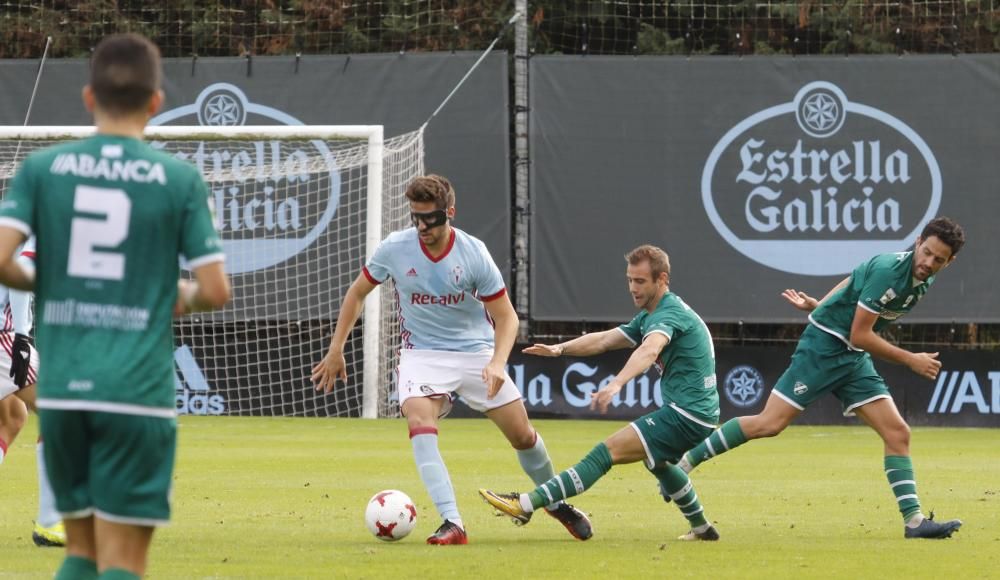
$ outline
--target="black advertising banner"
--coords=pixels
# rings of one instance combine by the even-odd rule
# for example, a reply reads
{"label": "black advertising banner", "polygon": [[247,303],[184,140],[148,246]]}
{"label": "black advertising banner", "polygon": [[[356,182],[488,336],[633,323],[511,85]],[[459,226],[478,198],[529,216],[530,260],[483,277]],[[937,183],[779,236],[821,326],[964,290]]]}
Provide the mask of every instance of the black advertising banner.
{"label": "black advertising banner", "polygon": [[[386,138],[418,129],[474,63],[480,53],[387,54],[287,57],[228,58],[164,59],[165,105],[150,125],[383,125]],[[510,271],[510,192],[508,163],[507,56],[498,52],[486,58],[426,130],[426,170],[450,177],[457,191],[457,226],[484,240],[506,279]],[[92,123],[80,100],[80,91],[87,78],[88,60],[48,60],[43,70],[30,119],[30,125],[88,125]],[[255,240],[275,234],[264,230],[265,218],[255,220],[246,216],[263,203],[250,178],[236,190],[212,191],[223,239]],[[5,60],[0,61],[0,86],[4,87],[4,98],[0,104],[0,125],[23,125],[38,67],[37,61]],[[230,260],[230,270],[247,278],[236,283],[272,289],[288,277],[289,267],[307,277],[317,261],[329,259],[305,247],[287,262],[277,277],[273,265],[243,264]],[[339,232],[356,226],[340,211],[309,247],[314,248],[337,243]],[[189,160],[218,171],[221,163],[235,164],[239,153],[197,149]],[[250,151],[245,163],[295,160],[296,150],[275,152],[270,146]],[[306,198],[295,200],[301,213],[293,221],[305,227],[315,225],[320,216],[308,213],[325,207]],[[363,262],[364,248],[353,248],[349,283]],[[331,283],[337,301],[342,290]],[[246,170],[240,171],[233,165],[233,173],[251,174]],[[263,248],[257,255],[270,253],[274,249]],[[265,312],[251,318],[274,315]],[[294,237],[299,232],[282,232]]]}
{"label": "black advertising banner", "polygon": [[[590,393],[607,383],[623,366],[631,351],[623,350],[583,359],[535,357],[516,353],[512,356],[508,371],[522,393],[529,415],[538,418],[606,419],[630,421],[663,406],[656,368],[628,383],[613,401],[606,416],[589,409]],[[944,366],[936,382],[921,378],[902,367],[876,361],[876,366],[886,381],[896,405],[909,424],[915,426],[961,426],[1000,427],[1000,352],[944,350],[939,354]],[[751,346],[725,346],[716,349],[718,384],[722,422],[733,417],[757,414],[762,410],[774,384],[787,367],[795,345],[777,347]],[[801,425],[861,424],[858,419],[845,417],[839,401],[829,394],[808,408],[794,423]],[[481,416],[458,401],[452,415],[466,417]]]}
{"label": "black advertising banner", "polygon": [[624,284],[624,253],[643,242],[661,246],[672,256],[672,287],[708,321],[801,322],[799,315],[778,297],[783,288],[797,288],[819,297],[874,254],[908,251],[928,219],[947,214],[967,230],[968,244],[906,321],[913,322],[1000,322],[1000,308],[993,289],[1000,283],[1000,257],[994,239],[1000,209],[997,129],[1000,119],[995,96],[1000,90],[1000,55],[768,58],[592,57],[538,56],[531,59],[531,181],[532,187],[531,310],[535,319],[620,321],[633,315]]}

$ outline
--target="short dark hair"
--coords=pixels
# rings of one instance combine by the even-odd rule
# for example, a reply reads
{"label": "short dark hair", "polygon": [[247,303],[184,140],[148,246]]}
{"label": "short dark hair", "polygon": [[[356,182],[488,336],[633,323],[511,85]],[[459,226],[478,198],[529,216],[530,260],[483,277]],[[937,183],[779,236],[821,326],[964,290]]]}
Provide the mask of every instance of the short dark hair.
{"label": "short dark hair", "polygon": [[957,255],[964,245],[966,240],[963,228],[953,220],[947,217],[937,217],[926,224],[920,235],[920,240],[925,240],[932,236],[936,237],[951,248],[952,256]]}
{"label": "short dark hair", "polygon": [[434,202],[439,209],[446,209],[455,205],[455,192],[449,180],[443,176],[432,174],[415,178],[409,185],[405,194],[410,201],[423,202]]}
{"label": "short dark hair", "polygon": [[149,39],[137,34],[130,33],[111,35],[102,40],[96,48],[92,59],[89,84],[100,109],[112,115],[130,114],[142,111],[148,104],[150,99],[160,88],[161,75],[160,54],[159,49]]}
{"label": "short dark hair", "polygon": [[638,247],[630,251],[625,257],[628,263],[633,266],[645,261],[649,262],[652,277],[655,279],[659,277],[660,273],[666,273],[669,281],[670,271],[670,265],[669,258],[666,252],[660,248],[652,245],[646,244]]}

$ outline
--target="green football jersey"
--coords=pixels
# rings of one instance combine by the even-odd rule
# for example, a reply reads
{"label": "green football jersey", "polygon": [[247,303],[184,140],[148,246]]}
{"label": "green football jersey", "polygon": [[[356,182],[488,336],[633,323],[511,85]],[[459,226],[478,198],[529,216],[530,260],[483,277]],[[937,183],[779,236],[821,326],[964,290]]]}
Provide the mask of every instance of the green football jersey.
{"label": "green football jersey", "polygon": [[642,310],[628,323],[620,326],[619,330],[635,344],[639,344],[649,333],[661,333],[670,338],[669,342],[659,355],[655,363],[661,372],[660,387],[664,404],[673,407],[690,418],[713,426],[719,419],[719,399],[717,389],[714,346],[709,330],[701,318],[676,294],[667,292],[652,313]]}
{"label": "green football jersey", "polygon": [[38,350],[43,358],[38,385],[39,407],[90,410],[155,415],[173,414],[175,408],[172,325],[172,310],[176,301],[180,255],[192,268],[224,259],[210,210],[208,189],[194,166],[158,151],[138,139],[104,134],[37,151],[25,159],[0,206],[0,223],[37,237],[35,295]]}
{"label": "green football jersey", "polygon": [[913,253],[911,251],[877,255],[854,269],[847,284],[818,306],[810,315],[810,321],[819,328],[838,337],[852,349],[858,350],[849,343],[850,331],[856,310],[858,306],[879,315],[873,328],[876,332],[910,311],[924,295],[934,280],[933,275],[921,283],[913,277]]}

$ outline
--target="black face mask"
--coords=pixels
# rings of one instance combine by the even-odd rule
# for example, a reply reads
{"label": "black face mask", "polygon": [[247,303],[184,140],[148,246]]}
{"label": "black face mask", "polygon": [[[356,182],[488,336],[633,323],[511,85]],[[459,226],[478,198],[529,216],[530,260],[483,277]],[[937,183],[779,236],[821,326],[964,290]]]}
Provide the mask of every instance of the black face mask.
{"label": "black face mask", "polygon": [[429,229],[443,225],[448,222],[448,218],[446,210],[440,209],[434,211],[423,213],[411,212],[411,221],[414,227],[419,227],[419,223],[421,222]]}

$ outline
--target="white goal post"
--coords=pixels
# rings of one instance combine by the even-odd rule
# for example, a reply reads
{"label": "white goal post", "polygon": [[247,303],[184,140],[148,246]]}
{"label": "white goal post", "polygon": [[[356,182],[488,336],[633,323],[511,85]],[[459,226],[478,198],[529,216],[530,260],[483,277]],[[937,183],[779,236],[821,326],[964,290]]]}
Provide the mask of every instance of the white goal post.
{"label": "white goal post", "polygon": [[[249,415],[386,417],[398,415],[393,382],[400,341],[395,292],[389,282],[367,297],[361,323],[345,345],[349,379],[329,395],[314,392],[309,381],[312,366],[325,354],[343,295],[379,242],[390,232],[409,226],[405,189],[410,180],[424,171],[423,134],[420,130],[384,140],[382,126],[154,126],[146,128],[145,140],[165,153],[194,163],[205,176],[234,287],[234,301],[221,312],[184,318],[175,322],[176,402],[180,413]],[[92,135],[96,129],[84,126],[0,127],[0,197],[4,196],[18,163],[36,149]],[[120,170],[96,159],[88,174]]]}

